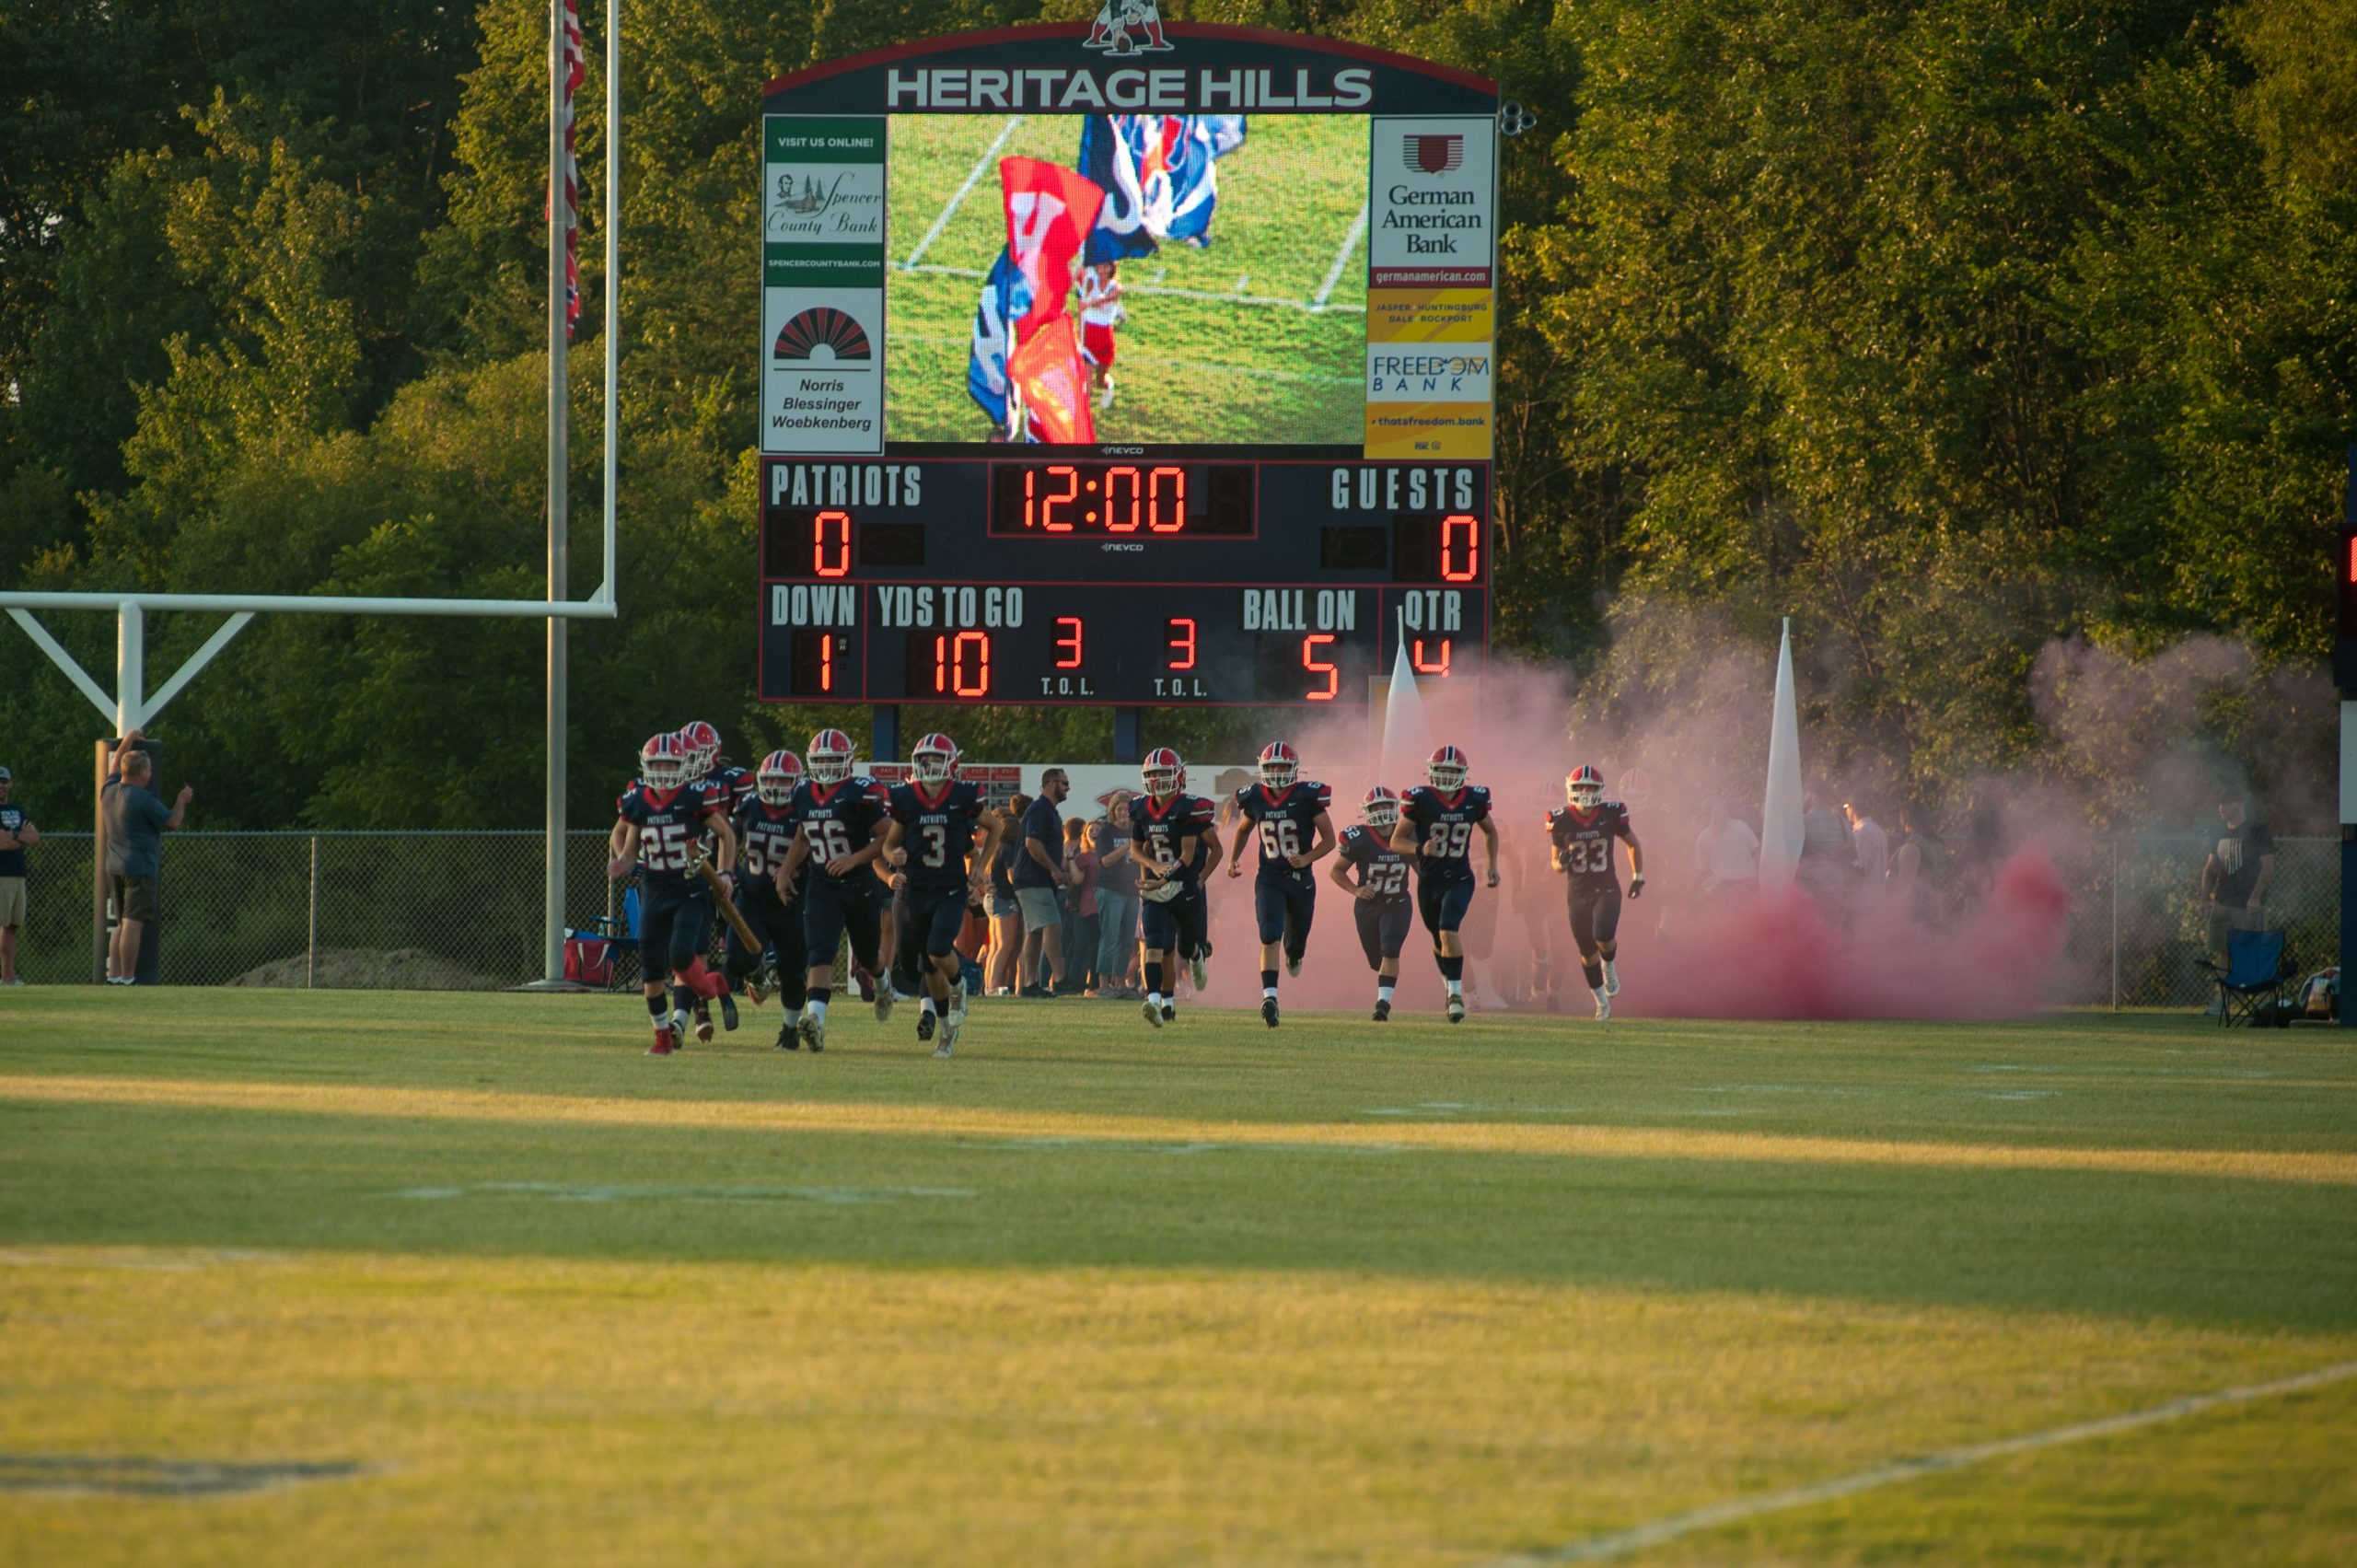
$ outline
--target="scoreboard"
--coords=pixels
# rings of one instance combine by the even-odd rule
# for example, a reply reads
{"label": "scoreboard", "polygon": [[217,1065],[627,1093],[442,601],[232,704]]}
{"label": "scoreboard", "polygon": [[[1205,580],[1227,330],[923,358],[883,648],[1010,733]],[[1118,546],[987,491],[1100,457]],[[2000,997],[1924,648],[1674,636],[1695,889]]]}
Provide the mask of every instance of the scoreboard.
{"label": "scoreboard", "polygon": [[764,100],[759,691],[764,701],[1159,706],[1357,704],[1402,651],[1425,680],[1477,681],[1486,667],[1491,620],[1495,87],[1468,74],[1357,46],[1210,25],[1145,23],[1026,27],[941,39],[823,65],[769,84]]}

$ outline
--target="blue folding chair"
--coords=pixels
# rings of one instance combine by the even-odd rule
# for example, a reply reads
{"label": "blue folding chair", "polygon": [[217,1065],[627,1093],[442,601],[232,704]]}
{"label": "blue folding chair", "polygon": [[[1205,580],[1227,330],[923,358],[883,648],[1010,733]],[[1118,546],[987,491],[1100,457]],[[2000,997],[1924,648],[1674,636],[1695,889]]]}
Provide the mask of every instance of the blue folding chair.
{"label": "blue folding chair", "polygon": [[[2218,984],[2220,1026],[2226,1027],[2239,1019],[2255,1028],[2282,1015],[2285,984],[2293,976],[2293,966],[2287,951],[2287,933],[2276,931],[2233,931],[2227,935],[2227,961],[2223,967],[2204,962]],[[2264,1020],[2259,1013],[2262,1007],[2270,1009]]]}
{"label": "blue folding chair", "polygon": [[599,936],[610,944],[613,959],[611,989],[621,989],[624,984],[620,958],[627,955],[637,960],[639,957],[641,923],[641,900],[639,888],[633,883],[624,889],[621,918],[599,916],[592,919],[587,929],[575,935]]}

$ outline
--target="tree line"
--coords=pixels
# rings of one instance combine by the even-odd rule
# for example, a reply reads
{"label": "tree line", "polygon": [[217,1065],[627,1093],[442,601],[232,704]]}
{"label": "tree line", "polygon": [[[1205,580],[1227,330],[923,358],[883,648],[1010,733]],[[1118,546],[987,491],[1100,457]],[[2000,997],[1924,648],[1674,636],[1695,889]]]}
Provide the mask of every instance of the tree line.
{"label": "tree line", "polygon": [[[1954,804],[1991,769],[2059,770],[2124,819],[2144,786],[2052,729],[2077,649],[2132,662],[2207,635],[2249,649],[2174,721],[2225,766],[2293,767],[2310,752],[2260,744],[2326,652],[2328,541],[2357,417],[2357,9],[2337,0],[1163,0],[1166,16],[1338,36],[1484,72],[1539,118],[1504,150],[1497,633],[1502,648],[1577,676],[1575,722],[1609,727],[1708,702],[1693,673],[1736,650],[1765,663],[1779,615],[1793,615],[1812,729],[1831,757],[1874,757],[1897,785]],[[540,0],[162,0],[139,7],[65,0],[0,16],[0,70],[22,110],[0,122],[0,582],[37,588],[538,597],[541,591],[546,5]],[[824,59],[929,34],[1094,15],[1095,0],[633,0],[626,7],[621,620],[573,631],[575,813],[596,822],[644,735],[692,714],[718,723],[740,759],[864,714],[752,701],[757,284],[750,262],[759,84]],[[216,826],[516,826],[538,820],[541,667],[538,622],[275,616],[257,621],[158,725]],[[12,627],[0,733],[35,797],[77,798],[99,716]],[[592,3],[581,121],[584,310],[572,401],[576,432],[598,429],[604,13]],[[1005,708],[955,715],[974,755],[1109,756],[1109,714]],[[1200,754],[1240,752],[1276,720],[1225,712],[1176,715],[1157,736]],[[596,443],[578,440],[573,479],[575,594],[597,562]],[[151,617],[153,681],[210,633],[215,617]],[[58,612],[46,621],[94,672],[111,669],[110,623]]]}

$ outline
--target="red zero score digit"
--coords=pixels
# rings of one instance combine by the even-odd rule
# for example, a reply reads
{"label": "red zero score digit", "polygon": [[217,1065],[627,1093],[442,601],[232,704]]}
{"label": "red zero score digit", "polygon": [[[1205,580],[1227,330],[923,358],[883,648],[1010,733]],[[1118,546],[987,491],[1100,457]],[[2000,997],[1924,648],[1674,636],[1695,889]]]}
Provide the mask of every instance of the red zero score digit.
{"label": "red zero score digit", "polygon": [[[1441,530],[1440,565],[1442,580],[1453,582],[1473,581],[1478,575],[1480,552],[1479,529],[1476,518],[1469,515],[1458,514],[1445,517]],[[1457,552],[1457,537],[1461,529],[1461,561]]]}
{"label": "red zero score digit", "polygon": [[813,522],[813,563],[815,575],[824,578],[837,578],[848,575],[852,565],[852,517],[847,511],[831,510],[818,512]]}
{"label": "red zero score digit", "polygon": [[1326,683],[1323,690],[1313,688],[1306,693],[1306,700],[1311,702],[1329,702],[1335,700],[1339,691],[1339,669],[1337,665],[1319,659],[1316,656],[1337,639],[1333,633],[1316,633],[1303,637],[1302,644],[1301,663],[1305,669],[1314,676],[1322,676]]}

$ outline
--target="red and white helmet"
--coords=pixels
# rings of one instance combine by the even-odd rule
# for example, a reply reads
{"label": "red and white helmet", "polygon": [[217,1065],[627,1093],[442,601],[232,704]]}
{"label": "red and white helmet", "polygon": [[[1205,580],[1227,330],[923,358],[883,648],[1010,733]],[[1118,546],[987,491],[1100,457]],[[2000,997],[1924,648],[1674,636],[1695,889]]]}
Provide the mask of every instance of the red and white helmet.
{"label": "red and white helmet", "polygon": [[715,728],[705,721],[694,720],[682,726],[678,733],[688,755],[688,778],[700,779],[709,775],[716,763],[721,748],[721,740]]}
{"label": "red and white helmet", "polygon": [[1463,787],[1469,772],[1469,761],[1465,753],[1455,745],[1443,745],[1433,753],[1428,761],[1427,778],[1432,788],[1446,793],[1452,793]]}
{"label": "red and white helmet", "polygon": [[943,784],[954,779],[959,753],[955,742],[946,733],[933,732],[919,740],[911,754],[913,777],[919,782],[928,784]]}
{"label": "red and white helmet", "polygon": [[781,749],[769,753],[761,761],[756,774],[756,783],[759,797],[763,804],[772,807],[782,807],[789,804],[794,791],[801,779],[803,771],[800,760],[791,751]]}
{"label": "red and white helmet", "polygon": [[1570,806],[1584,814],[1594,811],[1604,798],[1605,784],[1601,771],[1592,765],[1582,764],[1567,775],[1565,782],[1566,798]]}
{"label": "red and white helmet", "polygon": [[690,781],[688,750],[676,733],[667,732],[650,738],[643,746],[640,755],[640,779],[646,787],[658,791],[674,789]]}
{"label": "red and white helmet", "polygon": [[1362,815],[1369,826],[1388,830],[1397,825],[1399,802],[1399,795],[1387,786],[1376,785],[1366,792],[1362,802]]}
{"label": "red and white helmet", "polygon": [[1279,740],[1271,743],[1262,750],[1258,760],[1259,773],[1262,784],[1271,790],[1281,790],[1290,787],[1298,778],[1299,763],[1297,754],[1288,743]]}
{"label": "red and white helmet", "polygon": [[1649,800],[1651,793],[1650,777],[1642,767],[1632,767],[1623,773],[1619,782],[1619,797],[1622,802],[1640,806]]}
{"label": "red and white helmet", "polygon": [[853,746],[849,737],[840,729],[827,728],[813,734],[806,749],[807,771],[811,781],[822,786],[830,786],[850,778],[853,756]]}
{"label": "red and white helmet", "polygon": [[1144,760],[1141,768],[1142,782],[1147,794],[1157,800],[1178,794],[1184,784],[1184,765],[1176,751],[1164,747],[1149,752]]}

